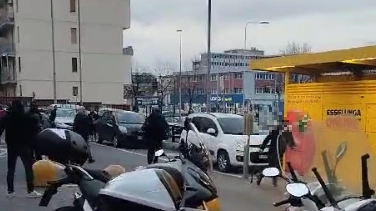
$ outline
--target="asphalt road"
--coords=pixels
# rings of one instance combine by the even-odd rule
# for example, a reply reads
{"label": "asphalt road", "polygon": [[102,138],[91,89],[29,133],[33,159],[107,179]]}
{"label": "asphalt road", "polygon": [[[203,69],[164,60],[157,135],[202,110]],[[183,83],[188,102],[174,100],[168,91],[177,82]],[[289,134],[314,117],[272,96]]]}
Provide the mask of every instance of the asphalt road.
{"label": "asphalt road", "polygon": [[[222,210],[241,211],[247,211],[251,210],[262,211],[283,210],[285,208],[274,208],[272,205],[273,202],[283,199],[283,188],[273,188],[270,181],[266,181],[259,187],[255,186],[244,180],[231,176],[215,173],[213,179],[218,189],[221,203]],[[78,189],[75,187],[62,187],[52,200],[48,208],[41,208],[37,206],[39,200],[25,198],[26,191],[25,190],[24,174],[21,162],[19,160],[18,165],[16,179],[16,197],[12,199],[5,198],[6,188],[5,182],[6,176],[6,158],[0,156],[0,190],[4,192],[0,194],[0,210],[15,211],[22,211],[26,210],[31,211],[53,210],[63,205],[68,206],[72,204],[73,194]],[[140,150],[134,151],[123,150],[101,145],[93,144],[92,149],[96,162],[89,165],[92,168],[103,168],[110,164],[119,164],[130,170],[138,166],[146,164],[145,152]],[[284,185],[281,182],[280,186]]]}

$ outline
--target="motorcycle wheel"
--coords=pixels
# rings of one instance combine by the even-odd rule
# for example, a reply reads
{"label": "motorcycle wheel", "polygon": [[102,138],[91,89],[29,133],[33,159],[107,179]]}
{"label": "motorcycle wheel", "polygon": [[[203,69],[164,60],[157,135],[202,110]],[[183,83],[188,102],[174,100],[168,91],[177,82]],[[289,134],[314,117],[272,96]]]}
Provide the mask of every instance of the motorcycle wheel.
{"label": "motorcycle wheel", "polygon": [[78,210],[74,207],[70,206],[65,206],[67,207],[61,207],[57,209],[54,210],[56,211],[76,211]]}

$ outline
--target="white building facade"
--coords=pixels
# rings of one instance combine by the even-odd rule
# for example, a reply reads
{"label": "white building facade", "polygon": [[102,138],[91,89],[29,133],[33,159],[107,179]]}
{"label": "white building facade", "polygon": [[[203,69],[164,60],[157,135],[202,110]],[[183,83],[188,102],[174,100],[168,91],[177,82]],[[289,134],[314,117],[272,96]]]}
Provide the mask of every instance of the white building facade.
{"label": "white building facade", "polygon": [[[71,101],[80,101],[80,81],[82,81],[82,102],[100,102],[108,104],[123,104],[123,90],[124,84],[131,84],[131,55],[123,55],[123,30],[130,29],[130,0],[52,0],[53,10],[53,19],[51,15],[51,0],[8,0],[8,4],[2,6],[0,18],[0,52],[2,56],[1,63],[1,72],[2,96],[21,96],[30,97],[35,96],[36,99],[54,99],[53,67],[55,66],[56,78],[56,99],[67,99]],[[79,25],[78,8],[80,2],[80,23]],[[53,42],[55,49],[55,63],[53,57]],[[81,45],[81,54],[78,53]],[[81,55],[81,69],[80,66],[80,56]],[[52,28],[52,19],[54,24]]]}

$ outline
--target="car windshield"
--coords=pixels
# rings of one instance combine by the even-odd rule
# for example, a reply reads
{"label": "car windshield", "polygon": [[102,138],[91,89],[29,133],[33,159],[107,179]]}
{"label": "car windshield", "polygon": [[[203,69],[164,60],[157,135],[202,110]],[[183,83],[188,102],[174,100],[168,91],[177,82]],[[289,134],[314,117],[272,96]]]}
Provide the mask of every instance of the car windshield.
{"label": "car windshield", "polygon": [[121,125],[121,123],[126,124],[143,124],[145,120],[143,116],[137,113],[129,112],[119,112],[115,114],[117,115],[116,116],[118,121]]}
{"label": "car windshield", "polygon": [[[224,134],[240,135],[244,135],[244,122],[243,117],[220,117],[222,118],[217,118],[220,125],[222,129]],[[253,134],[260,134],[261,130],[260,132],[259,129],[256,123],[254,123],[253,130],[254,131]]]}
{"label": "car windshield", "polygon": [[77,112],[75,111],[77,110],[69,109],[57,109],[56,113],[56,117],[70,117],[74,118]]}

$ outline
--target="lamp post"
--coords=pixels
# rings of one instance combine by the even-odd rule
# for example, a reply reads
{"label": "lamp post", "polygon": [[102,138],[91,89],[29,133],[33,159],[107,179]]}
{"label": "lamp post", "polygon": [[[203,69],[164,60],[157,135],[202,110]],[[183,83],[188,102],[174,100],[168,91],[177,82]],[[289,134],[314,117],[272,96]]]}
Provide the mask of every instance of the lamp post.
{"label": "lamp post", "polygon": [[[248,21],[247,23],[246,21],[244,32],[244,50],[248,49],[247,48],[247,29],[250,24],[256,24],[263,25],[270,24],[270,22],[266,21]],[[245,112],[245,94],[244,85],[243,88],[243,112]],[[244,80],[244,72],[243,74],[243,82]],[[244,61],[246,57],[244,54]],[[252,47],[250,44],[250,48]]]}
{"label": "lamp post", "polygon": [[180,37],[179,44],[179,76],[179,122],[181,122],[181,115],[182,99],[182,81],[181,83],[182,77],[182,33],[183,31],[179,29],[179,30],[176,31],[179,33],[179,39]]}
{"label": "lamp post", "polygon": [[207,96],[206,105],[207,114],[211,112],[210,101],[211,85],[210,81],[211,67],[211,20],[212,4],[212,0],[208,0],[208,17],[207,22],[208,20],[207,42],[207,67],[206,86],[206,98]]}
{"label": "lamp post", "polygon": [[52,52],[53,76],[53,96],[54,102],[56,105],[57,101],[57,88],[56,71],[56,60],[55,43],[55,37],[54,12],[54,7],[53,0],[50,1],[50,6],[51,24],[51,28],[52,46]]}

